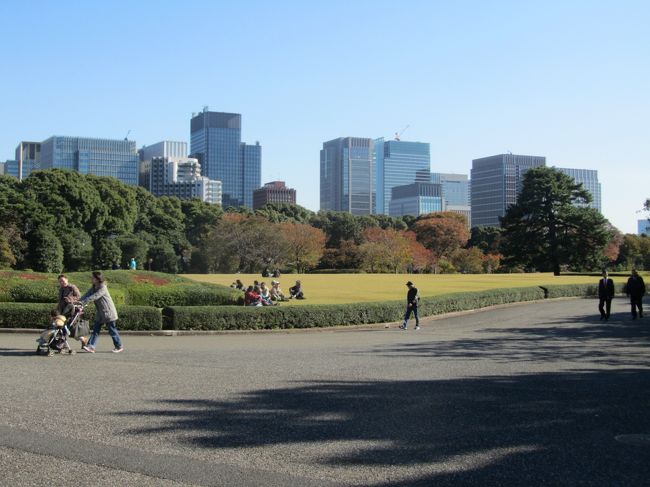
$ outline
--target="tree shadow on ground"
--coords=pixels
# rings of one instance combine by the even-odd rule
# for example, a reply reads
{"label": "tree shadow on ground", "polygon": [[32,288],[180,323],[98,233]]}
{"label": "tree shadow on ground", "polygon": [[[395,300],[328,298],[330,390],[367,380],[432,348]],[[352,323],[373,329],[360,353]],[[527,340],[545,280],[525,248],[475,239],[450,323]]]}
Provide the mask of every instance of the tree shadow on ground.
{"label": "tree shadow on ground", "polygon": [[574,362],[581,366],[601,365],[631,367],[643,367],[650,366],[650,319],[632,321],[617,314],[611,316],[609,321],[602,321],[592,316],[576,316],[554,320],[548,320],[535,326],[514,328],[504,328],[492,327],[478,330],[468,338],[452,340],[437,339],[385,346],[378,346],[369,351],[357,352],[364,354],[378,354],[388,356],[422,356],[443,359],[470,360],[492,360],[498,362]]}
{"label": "tree shadow on ground", "polygon": [[[316,462],[329,466],[341,467],[343,482],[346,468],[361,467],[386,470],[386,480],[378,485],[640,485],[647,481],[650,448],[629,446],[615,441],[616,434],[650,433],[649,397],[650,369],[622,369],[613,371],[593,370],[567,373],[485,377],[453,380],[339,382],[314,382],[281,389],[257,390],[231,401],[171,399],[159,402],[157,409],[117,413],[124,416],[138,417],[145,426],[128,432],[134,434],[179,433],[178,441],[195,448],[212,449],[284,445],[299,448],[306,443],[323,445],[322,455]],[[355,451],[350,451],[349,442],[358,442]]]}

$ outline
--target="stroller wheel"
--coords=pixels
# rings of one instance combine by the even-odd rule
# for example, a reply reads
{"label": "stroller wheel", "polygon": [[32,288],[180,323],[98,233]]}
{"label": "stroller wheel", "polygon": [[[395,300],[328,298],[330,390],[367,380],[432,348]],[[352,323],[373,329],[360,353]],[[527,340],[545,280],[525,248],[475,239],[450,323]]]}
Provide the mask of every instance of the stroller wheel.
{"label": "stroller wheel", "polygon": [[53,350],[49,350],[47,354],[48,357],[50,357],[54,356],[55,352]]}
{"label": "stroller wheel", "polygon": [[76,354],[76,351],[71,349],[69,349],[68,352],[69,355],[73,355]]}
{"label": "stroller wheel", "polygon": [[38,347],[37,348],[35,352],[38,356],[39,354],[40,356],[41,352],[40,346]]}

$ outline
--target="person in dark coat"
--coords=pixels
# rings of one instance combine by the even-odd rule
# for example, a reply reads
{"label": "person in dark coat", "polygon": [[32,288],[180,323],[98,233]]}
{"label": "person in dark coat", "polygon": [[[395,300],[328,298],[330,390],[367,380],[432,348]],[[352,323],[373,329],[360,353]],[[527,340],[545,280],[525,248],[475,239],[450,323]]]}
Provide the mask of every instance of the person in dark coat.
{"label": "person in dark coat", "polygon": [[80,298],[80,302],[83,306],[94,301],[96,310],[93,331],[87,344],[82,347],[87,352],[94,353],[97,345],[102,324],[106,323],[108,327],[108,331],[113,341],[114,346],[113,353],[119,353],[124,350],[120,336],[117,329],[116,323],[118,316],[113,300],[109,293],[104,275],[98,271],[92,272],[92,287]]}
{"label": "person in dark coat", "polygon": [[602,273],[602,278],[599,282],[598,292],[599,302],[600,320],[609,320],[611,308],[611,303],[615,293],[614,281],[608,277],[608,273],[605,269]]}
{"label": "person in dark coat", "polygon": [[646,287],[643,279],[634,268],[631,273],[631,277],[628,279],[626,287],[626,293],[630,298],[632,316],[633,320],[637,318],[637,308],[639,313],[639,317],[642,318],[643,316],[642,299],[646,292]]}
{"label": "person in dark coat", "polygon": [[407,305],[403,323],[400,328],[404,330],[407,330],[408,321],[412,313],[414,315],[416,323],[415,330],[420,330],[418,313],[419,295],[418,290],[410,280],[406,284],[408,288],[407,297]]}

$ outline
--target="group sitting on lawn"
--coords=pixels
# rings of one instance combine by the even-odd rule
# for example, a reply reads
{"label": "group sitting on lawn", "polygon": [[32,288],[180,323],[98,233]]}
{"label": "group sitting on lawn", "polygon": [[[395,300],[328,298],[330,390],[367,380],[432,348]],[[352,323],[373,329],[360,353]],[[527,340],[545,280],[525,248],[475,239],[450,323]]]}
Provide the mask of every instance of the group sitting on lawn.
{"label": "group sitting on lawn", "polygon": [[295,285],[290,288],[290,294],[288,299],[280,288],[280,282],[276,280],[271,281],[271,288],[268,288],[265,282],[259,282],[255,280],[253,285],[248,286],[247,289],[239,279],[231,284],[231,288],[239,289],[244,291],[244,306],[274,306],[279,304],[279,302],[289,299],[305,299],[302,289],[301,282],[298,280]]}

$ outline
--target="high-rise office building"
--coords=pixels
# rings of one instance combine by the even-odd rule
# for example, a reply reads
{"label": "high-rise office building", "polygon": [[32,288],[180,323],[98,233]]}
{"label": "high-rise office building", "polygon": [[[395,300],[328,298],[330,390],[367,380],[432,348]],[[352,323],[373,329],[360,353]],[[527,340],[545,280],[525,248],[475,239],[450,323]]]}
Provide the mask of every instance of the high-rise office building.
{"label": "high-rise office building", "polygon": [[320,152],[320,209],[347,212],[357,215],[366,215],[375,213],[375,194],[376,174],[374,160],[374,143],[372,139],[368,138],[345,137],[336,139],[323,143],[323,148]]}
{"label": "high-rise office building", "polygon": [[389,213],[391,217],[399,217],[407,215],[418,216],[430,213],[444,211],[445,207],[441,184],[429,182],[415,182],[410,184],[393,187],[392,192]]}
{"label": "high-rise office building", "polygon": [[395,140],[385,141],[382,137],[374,141],[376,171],[377,175],[376,190],[376,213],[389,215],[392,188],[413,183],[417,181],[428,182],[428,178],[420,176],[430,170],[430,143]]}
{"label": "high-rise office building", "polygon": [[235,207],[246,206],[252,209],[253,191],[261,186],[261,147],[258,141],[255,145],[248,145],[241,142],[241,114],[208,111],[207,107],[200,113],[192,116],[191,127],[190,156],[198,158],[202,168],[202,174],[210,179],[222,181],[224,207]]}
{"label": "high-rise office building", "polygon": [[602,213],[601,204],[601,185],[598,180],[598,170],[566,168],[555,168],[558,170],[574,179],[578,183],[582,184],[584,189],[590,192],[592,196],[592,202],[587,205],[597,210]]}
{"label": "high-rise office building", "polygon": [[470,183],[467,175],[463,174],[431,173],[431,182],[441,184],[442,196],[445,202],[445,211],[448,211],[462,214],[467,218],[468,226],[471,227]]}
{"label": "high-rise office building", "polygon": [[650,220],[646,219],[641,219],[643,220],[638,220],[638,235],[645,235],[650,236]]}
{"label": "high-rise office building", "polygon": [[29,176],[33,170],[37,170],[41,168],[41,159],[40,155],[41,149],[41,143],[24,141],[16,148],[14,160],[8,160],[5,164],[5,174],[13,176],[21,180]]}
{"label": "high-rise office building", "polygon": [[222,204],[222,186],[220,181],[210,179],[201,175],[201,167],[198,159],[187,157],[187,142],[163,141],[143,148],[139,152],[141,160],[140,167],[140,185],[146,188],[156,196],[174,196],[184,199],[198,198],[211,204]]}
{"label": "high-rise office building", "polygon": [[471,172],[471,217],[472,225],[480,227],[489,226],[500,227],[500,217],[504,216],[509,206],[516,203],[521,186],[523,176],[528,169],[546,165],[545,157],[511,154],[501,154],[473,160]]}
{"label": "high-rise office building", "polygon": [[287,187],[284,181],[274,181],[265,184],[263,187],[256,189],[253,193],[253,209],[257,209],[269,204],[281,204],[285,203],[290,204],[296,204],[296,190],[292,188]]}
{"label": "high-rise office building", "polygon": [[40,165],[42,169],[58,168],[72,170],[85,174],[114,177],[127,184],[137,185],[139,176],[139,159],[135,141],[74,137],[54,136],[41,143],[41,161]]}

